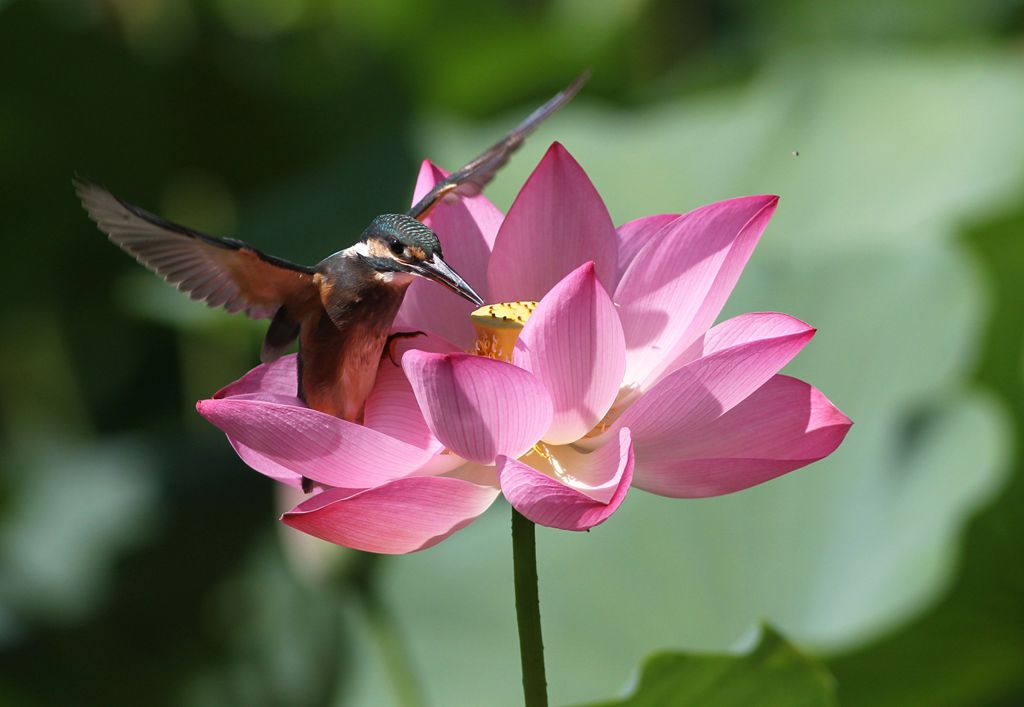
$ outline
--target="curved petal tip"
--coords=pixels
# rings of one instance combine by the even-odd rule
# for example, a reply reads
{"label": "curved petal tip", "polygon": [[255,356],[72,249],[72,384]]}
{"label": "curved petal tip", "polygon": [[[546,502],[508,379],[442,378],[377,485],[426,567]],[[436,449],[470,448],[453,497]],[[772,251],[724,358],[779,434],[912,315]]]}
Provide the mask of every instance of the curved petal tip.
{"label": "curved petal tip", "polygon": [[305,501],[283,515],[281,520],[289,526],[332,543],[364,551],[385,554],[405,554],[429,548],[468,525],[486,510],[498,495],[498,489],[452,477],[418,477],[397,480],[371,489],[354,493],[343,489],[328,490]]}
{"label": "curved petal tip", "polygon": [[[498,458],[498,476],[502,491],[512,506],[525,517],[537,524],[565,530],[583,531],[602,523],[615,513],[625,498],[633,478],[634,456],[629,429],[623,429],[607,444],[591,454],[581,454],[569,448],[559,446],[553,450],[562,479],[540,471],[532,465],[516,459]],[[532,453],[527,459],[533,464],[550,468],[552,464]]]}

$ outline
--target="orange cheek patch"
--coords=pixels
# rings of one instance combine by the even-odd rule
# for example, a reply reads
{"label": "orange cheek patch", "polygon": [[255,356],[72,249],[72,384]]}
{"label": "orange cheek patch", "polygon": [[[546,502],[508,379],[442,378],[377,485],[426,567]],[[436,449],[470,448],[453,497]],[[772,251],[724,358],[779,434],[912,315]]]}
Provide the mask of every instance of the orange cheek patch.
{"label": "orange cheek patch", "polygon": [[414,246],[409,246],[406,250],[411,256],[417,260],[421,260],[421,261],[426,259],[426,254],[424,250],[418,247]]}
{"label": "orange cheek patch", "polygon": [[367,243],[367,252],[373,257],[393,257],[388,247],[382,241],[375,239],[370,239]]}

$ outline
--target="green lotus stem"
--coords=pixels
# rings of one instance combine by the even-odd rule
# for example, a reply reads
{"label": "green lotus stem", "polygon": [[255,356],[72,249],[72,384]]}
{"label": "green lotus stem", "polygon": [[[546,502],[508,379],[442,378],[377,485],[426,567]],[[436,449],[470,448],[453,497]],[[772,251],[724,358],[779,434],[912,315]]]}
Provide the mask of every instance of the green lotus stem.
{"label": "green lotus stem", "polygon": [[548,703],[539,602],[534,523],[512,509],[512,526],[514,581],[523,682],[525,707],[547,707]]}

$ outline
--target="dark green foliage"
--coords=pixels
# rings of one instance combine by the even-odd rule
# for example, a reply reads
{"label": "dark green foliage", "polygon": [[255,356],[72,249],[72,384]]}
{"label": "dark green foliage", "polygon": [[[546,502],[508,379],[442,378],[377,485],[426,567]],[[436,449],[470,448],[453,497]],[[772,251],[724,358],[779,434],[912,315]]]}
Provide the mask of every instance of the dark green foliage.
{"label": "dark green foliage", "polygon": [[651,655],[643,664],[636,686],[626,698],[593,704],[588,707],[747,707],[753,705],[760,707],[836,707],[834,680],[822,666],[803,654],[773,629],[765,627],[758,645],[744,655],[707,655],[667,652]]}

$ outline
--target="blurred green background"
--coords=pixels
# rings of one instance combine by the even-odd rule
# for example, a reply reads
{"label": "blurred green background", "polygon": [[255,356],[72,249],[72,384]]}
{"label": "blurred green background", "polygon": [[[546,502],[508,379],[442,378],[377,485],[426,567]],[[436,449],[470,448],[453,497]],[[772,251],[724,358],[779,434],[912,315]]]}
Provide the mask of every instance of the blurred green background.
{"label": "blurred green background", "polygon": [[781,205],[725,313],[779,309],[814,323],[820,334],[788,370],[820,386],[857,424],[835,457],[762,487],[721,499],[674,501],[634,492],[614,519],[587,534],[539,531],[541,594],[551,694],[557,704],[607,698],[621,692],[645,654],[656,649],[724,650],[743,644],[763,618],[826,662],[844,705],[1015,705],[1024,703],[1024,477],[1019,442],[1024,436],[1024,3],[1018,0],[827,3],[803,0],[469,2],[465,0],[0,0],[0,211],[4,242],[0,393],[0,703],[22,705],[371,705],[392,703],[380,607],[391,607],[430,704],[515,704],[520,696],[506,505],[499,503],[475,525],[423,554],[372,561],[279,528],[273,483],[247,470],[192,405],[255,364],[263,325],[205,310],[158,281],[109,244],[85,217],[69,186],[74,171],[98,179],[129,200],[200,229],[241,237],[274,254],[308,264],[350,243],[372,217],[407,204],[422,157],[456,168],[587,66],[594,75],[581,97],[541,129],[488,191],[504,209],[551,140],[562,141],[589,173],[617,222],[746,193],[778,192]]}

